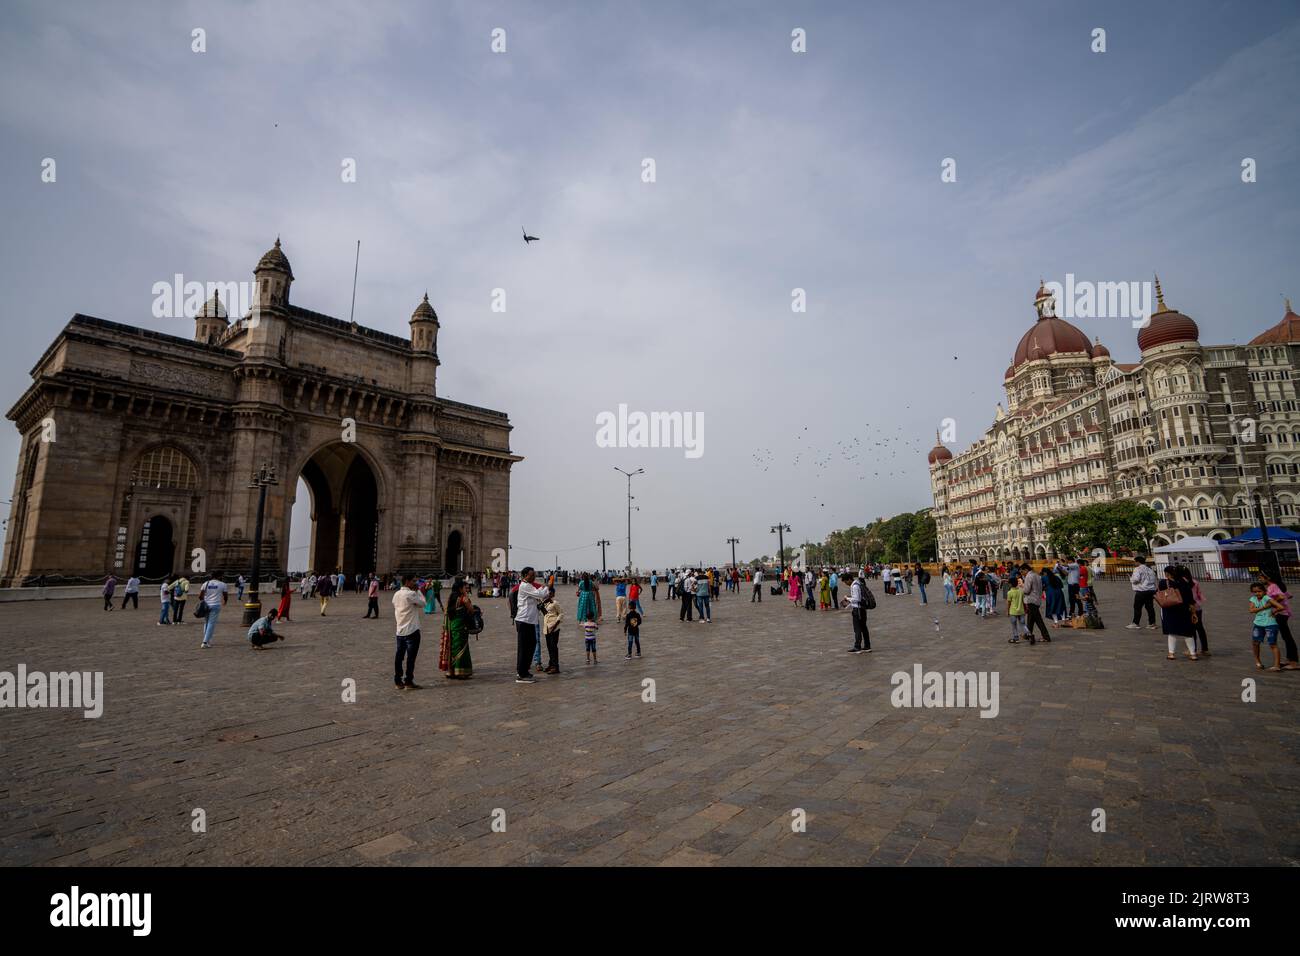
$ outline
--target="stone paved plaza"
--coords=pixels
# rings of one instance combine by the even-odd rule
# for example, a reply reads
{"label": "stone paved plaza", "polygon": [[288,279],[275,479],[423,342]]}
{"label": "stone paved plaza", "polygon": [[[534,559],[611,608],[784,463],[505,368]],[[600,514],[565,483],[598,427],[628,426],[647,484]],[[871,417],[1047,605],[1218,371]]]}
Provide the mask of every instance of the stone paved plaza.
{"label": "stone paved plaza", "polygon": [[[103,670],[106,708],[97,721],[68,710],[0,710],[0,864],[235,864],[721,864],[1039,865],[1297,864],[1300,799],[1300,672],[1266,673],[1253,669],[1242,586],[1207,587],[1212,659],[1168,663],[1159,632],[1126,630],[1127,584],[1102,585],[1107,631],[1060,631],[1051,645],[1010,646],[1005,616],[980,622],[967,610],[883,596],[877,583],[872,655],[851,655],[848,612],[806,612],[766,593],[760,606],[724,593],[710,625],[678,623],[676,605],[648,604],[643,659],[624,662],[616,627],[602,629],[600,665],[586,666],[572,624],[574,600],[566,588],[560,676],[513,684],[514,643],[504,600],[483,600],[487,631],[474,646],[475,680],[452,683],[436,672],[436,626],[426,626],[417,674],[423,690],[399,692],[391,687],[392,617],[386,594],[380,621],[363,621],[364,597],[345,595],[321,619],[311,602],[296,601],[286,640],[262,654],[249,651],[234,603],[224,613],[214,650],[199,651],[199,624],[156,628],[157,601],[105,614],[95,600],[0,605],[0,670]],[[890,675],[919,663],[927,670],[997,671],[1001,711],[989,720],[972,709],[895,709]],[[1242,678],[1257,678],[1258,702],[1242,703]],[[195,808],[206,813],[207,833],[191,832]],[[1094,808],[1106,811],[1106,833],[1092,832]],[[342,702],[345,678],[356,680],[357,702]],[[794,809],[807,812],[806,833],[791,829]],[[655,702],[642,702],[645,677],[655,679]],[[495,809],[505,810],[506,832],[491,829]]]}

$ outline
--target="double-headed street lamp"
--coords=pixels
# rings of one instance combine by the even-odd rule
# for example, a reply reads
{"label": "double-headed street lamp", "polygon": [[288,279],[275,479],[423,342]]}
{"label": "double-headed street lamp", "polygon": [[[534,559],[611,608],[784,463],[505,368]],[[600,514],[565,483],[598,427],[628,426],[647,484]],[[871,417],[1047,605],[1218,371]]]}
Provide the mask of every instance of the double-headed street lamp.
{"label": "double-headed street lamp", "polygon": [[639,468],[635,471],[626,471],[614,465],[616,470],[627,477],[627,497],[628,501],[627,520],[628,537],[627,542],[627,564],[626,571],[629,575],[632,570],[631,545],[631,514],[632,510],[631,479],[633,476],[640,475],[645,473],[643,468]]}
{"label": "double-headed street lamp", "polygon": [[783,536],[784,532],[791,531],[791,527],[787,524],[778,524],[771,527],[770,533],[777,533],[779,546],[778,549],[779,571],[783,581],[784,577],[784,553]]}
{"label": "double-headed street lamp", "polygon": [[265,462],[262,467],[252,475],[248,487],[259,489],[259,495],[255,526],[249,599],[244,603],[243,626],[250,627],[261,615],[261,605],[259,595],[260,564],[263,530],[263,524],[267,487],[278,483],[273,466]]}
{"label": "double-headed street lamp", "polygon": [[735,546],[741,540],[735,537],[728,537],[727,542],[731,545],[732,551],[732,567],[737,568]]}

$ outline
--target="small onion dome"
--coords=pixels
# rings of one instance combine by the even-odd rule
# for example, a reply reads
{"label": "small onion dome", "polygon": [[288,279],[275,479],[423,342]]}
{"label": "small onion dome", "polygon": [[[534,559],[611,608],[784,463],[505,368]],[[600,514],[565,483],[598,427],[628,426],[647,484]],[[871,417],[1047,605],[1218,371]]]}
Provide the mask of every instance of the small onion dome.
{"label": "small onion dome", "polygon": [[291,280],[293,277],[289,261],[282,251],[280,239],[277,235],[273,248],[267,251],[260,259],[254,273],[266,270],[284,272]]}
{"label": "small onion dome", "polygon": [[1285,315],[1279,323],[1250,341],[1249,345],[1285,344],[1295,342],[1300,342],[1300,317],[1292,309],[1291,301],[1288,297],[1285,301]]}
{"label": "small onion dome", "polygon": [[1140,349],[1144,351],[1168,344],[1180,342],[1197,342],[1199,338],[1199,330],[1197,325],[1190,317],[1171,309],[1165,304],[1158,277],[1155,278],[1155,286],[1158,306],[1147,325],[1139,331],[1138,342]]}
{"label": "small onion dome", "polygon": [[1093,358],[1110,358],[1111,354],[1107,348],[1099,342],[1099,338],[1095,337],[1093,347]]}
{"label": "small onion dome", "polygon": [[414,311],[411,317],[411,322],[422,321],[426,321],[439,322],[435,311],[431,305],[426,291],[421,302]]}
{"label": "small onion dome", "polygon": [[219,298],[219,293],[214,292],[214,294],[200,309],[195,318],[214,318],[227,319],[227,313]]}
{"label": "small onion dome", "polygon": [[928,463],[932,466],[938,463],[949,461],[953,458],[952,452],[943,445],[938,432],[936,432],[936,445],[928,454]]}

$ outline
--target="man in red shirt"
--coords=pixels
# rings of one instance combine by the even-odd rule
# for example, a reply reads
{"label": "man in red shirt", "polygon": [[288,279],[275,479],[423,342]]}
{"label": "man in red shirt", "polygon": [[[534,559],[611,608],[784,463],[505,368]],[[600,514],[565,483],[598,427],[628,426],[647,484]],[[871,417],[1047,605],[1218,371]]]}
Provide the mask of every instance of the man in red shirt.
{"label": "man in red shirt", "polygon": [[638,578],[633,578],[629,584],[627,598],[629,608],[635,608],[641,615],[644,619],[644,611],[640,603],[641,586]]}

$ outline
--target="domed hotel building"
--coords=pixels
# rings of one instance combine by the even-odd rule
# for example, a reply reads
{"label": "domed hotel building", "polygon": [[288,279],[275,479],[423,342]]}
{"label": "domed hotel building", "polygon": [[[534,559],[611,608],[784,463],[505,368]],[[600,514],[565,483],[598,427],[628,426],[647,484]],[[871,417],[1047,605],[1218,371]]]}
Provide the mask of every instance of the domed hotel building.
{"label": "domed hotel building", "polygon": [[1046,531],[1049,520],[1089,504],[1127,499],[1149,505],[1161,515],[1152,547],[1193,536],[1228,538],[1255,524],[1251,501],[1258,494],[1268,524],[1296,525],[1300,483],[1300,418],[1295,387],[1300,321],[1288,299],[1282,320],[1244,345],[1201,345],[1195,320],[1167,306],[1157,277],[1155,310],[1137,336],[1141,360],[1135,364],[1117,364],[1105,346],[1056,314],[1054,296],[1041,284],[1034,301],[1037,319],[1020,339],[1004,378],[1007,406],[998,405],[995,422],[968,448],[956,455],[939,441],[928,456],[940,560],[1041,559],[1054,556]]}

